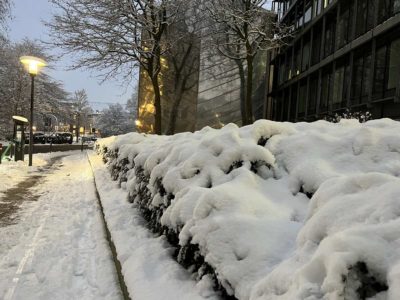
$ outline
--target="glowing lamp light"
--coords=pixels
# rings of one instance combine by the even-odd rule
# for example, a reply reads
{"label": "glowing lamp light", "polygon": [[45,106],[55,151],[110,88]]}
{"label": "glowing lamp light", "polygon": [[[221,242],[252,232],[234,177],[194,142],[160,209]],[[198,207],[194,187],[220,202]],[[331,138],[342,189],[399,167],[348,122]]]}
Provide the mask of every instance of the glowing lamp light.
{"label": "glowing lamp light", "polygon": [[20,56],[20,61],[25,67],[32,76],[33,76],[37,75],[40,69],[41,68],[47,66],[47,63],[42,59],[36,57],[30,56],[22,56],[21,58]]}
{"label": "glowing lamp light", "polygon": [[140,120],[136,120],[135,122],[136,126],[141,126],[142,124]]}
{"label": "glowing lamp light", "polygon": [[155,109],[154,105],[150,103],[149,103],[147,104],[146,104],[145,108],[147,112],[152,113],[154,113]]}

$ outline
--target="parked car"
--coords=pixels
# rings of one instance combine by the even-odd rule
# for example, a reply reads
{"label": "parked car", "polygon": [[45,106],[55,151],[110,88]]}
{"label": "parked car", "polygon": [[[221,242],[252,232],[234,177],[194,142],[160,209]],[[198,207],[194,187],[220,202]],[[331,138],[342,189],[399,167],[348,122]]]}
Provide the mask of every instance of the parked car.
{"label": "parked car", "polygon": [[[46,138],[44,133],[40,132],[35,132],[37,133],[33,133],[33,140],[34,144],[45,144],[46,142]],[[29,133],[25,133],[25,144],[29,144]]]}
{"label": "parked car", "polygon": [[72,144],[73,140],[73,135],[71,133],[65,132],[59,134],[61,138],[63,143],[65,143]]}

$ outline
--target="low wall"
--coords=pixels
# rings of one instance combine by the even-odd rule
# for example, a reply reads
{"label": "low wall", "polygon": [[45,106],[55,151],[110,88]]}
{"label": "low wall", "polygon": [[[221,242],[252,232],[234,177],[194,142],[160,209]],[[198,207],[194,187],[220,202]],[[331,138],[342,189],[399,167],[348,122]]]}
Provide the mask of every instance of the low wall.
{"label": "low wall", "polygon": [[[35,144],[33,153],[44,153],[55,152],[64,151],[81,150],[82,145],[80,144],[52,144],[54,145],[46,144]],[[84,150],[88,149],[92,149],[93,147],[86,144],[84,144],[83,147]],[[28,154],[29,150],[29,145],[25,145],[25,154]]]}
{"label": "low wall", "polygon": [[[81,150],[82,145],[80,144],[54,144],[52,145],[48,144],[35,144],[33,153],[44,153],[55,152],[64,151]],[[94,148],[90,145],[84,144],[83,147],[84,150]],[[28,154],[29,150],[29,145],[25,145],[25,154]],[[3,147],[2,151],[1,152],[0,150],[0,154],[1,156],[3,150],[4,152],[6,148],[7,147]],[[11,153],[15,153],[12,147],[11,152]]]}

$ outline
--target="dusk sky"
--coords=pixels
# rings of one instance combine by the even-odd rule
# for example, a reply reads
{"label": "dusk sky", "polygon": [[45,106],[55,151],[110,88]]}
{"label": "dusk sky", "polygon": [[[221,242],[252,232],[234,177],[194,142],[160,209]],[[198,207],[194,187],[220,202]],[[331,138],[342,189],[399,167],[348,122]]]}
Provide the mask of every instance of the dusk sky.
{"label": "dusk sky", "polygon": [[[93,109],[101,109],[107,107],[107,104],[95,104],[92,102],[119,103],[124,104],[133,92],[133,84],[127,85],[120,81],[108,81],[100,85],[100,79],[95,76],[100,74],[84,70],[70,71],[66,71],[69,59],[65,58],[51,66],[55,69],[46,71],[55,79],[64,83],[65,89],[71,93],[79,89],[85,89],[87,93]],[[49,40],[48,29],[43,25],[42,21],[50,21],[54,7],[46,0],[14,0],[14,4],[12,10],[13,19],[9,23],[10,27],[9,38],[15,42],[19,41],[26,37],[39,40]],[[59,49],[53,49],[51,53],[59,53]]]}

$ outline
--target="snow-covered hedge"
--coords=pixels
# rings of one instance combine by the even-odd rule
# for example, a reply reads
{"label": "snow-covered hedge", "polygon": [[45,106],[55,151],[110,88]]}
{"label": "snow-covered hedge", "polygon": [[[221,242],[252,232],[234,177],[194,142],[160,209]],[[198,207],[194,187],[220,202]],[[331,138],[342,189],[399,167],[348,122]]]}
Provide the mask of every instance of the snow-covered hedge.
{"label": "snow-covered hedge", "polygon": [[100,140],[96,146],[108,164],[114,179],[129,191],[129,200],[137,205],[153,231],[164,235],[176,249],[176,259],[195,274],[198,280],[214,284],[226,298],[249,299],[373,299],[400,299],[400,123],[387,119],[361,123],[354,120],[344,120],[336,124],[320,121],[313,123],[280,123],[260,120],[253,125],[239,128],[232,123],[219,130],[209,128],[193,133],[185,133],[172,136],[155,136],[134,133]]}

